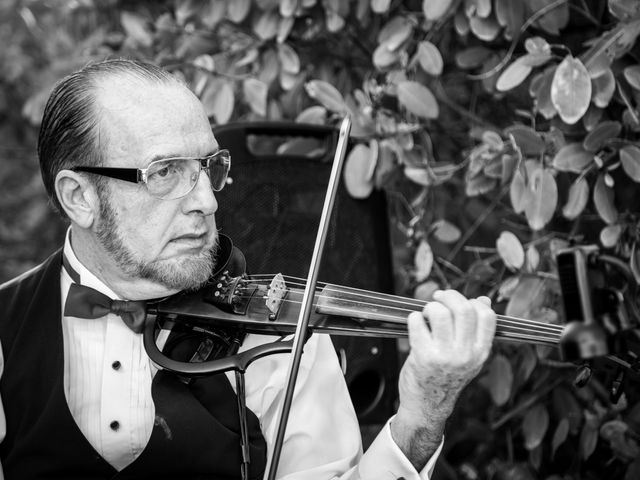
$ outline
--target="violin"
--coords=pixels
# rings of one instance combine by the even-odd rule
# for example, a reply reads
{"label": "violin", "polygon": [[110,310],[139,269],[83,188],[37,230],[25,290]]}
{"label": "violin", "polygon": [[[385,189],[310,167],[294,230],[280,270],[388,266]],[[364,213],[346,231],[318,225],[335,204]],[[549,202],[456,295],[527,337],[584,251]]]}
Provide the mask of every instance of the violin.
{"label": "violin", "polygon": [[[213,334],[218,328],[234,328],[246,333],[273,335],[278,340],[244,352],[237,358],[230,357],[197,363],[181,363],[164,356],[155,345],[154,335],[155,327],[154,322],[148,322],[145,331],[145,346],[151,359],[165,369],[187,375],[204,375],[233,370],[244,371],[251,362],[266,355],[291,351],[291,343],[280,339],[295,333],[306,279],[279,274],[233,275],[225,271],[198,292],[180,294],[148,307],[150,313],[158,317],[189,325],[200,332]],[[421,311],[426,303],[420,300],[327,283],[319,283],[313,298],[313,309],[309,320],[307,336],[314,333],[371,337],[401,338],[407,336],[407,316],[414,311]],[[549,346],[559,346],[565,327],[556,325],[504,315],[497,315],[496,338]]]}

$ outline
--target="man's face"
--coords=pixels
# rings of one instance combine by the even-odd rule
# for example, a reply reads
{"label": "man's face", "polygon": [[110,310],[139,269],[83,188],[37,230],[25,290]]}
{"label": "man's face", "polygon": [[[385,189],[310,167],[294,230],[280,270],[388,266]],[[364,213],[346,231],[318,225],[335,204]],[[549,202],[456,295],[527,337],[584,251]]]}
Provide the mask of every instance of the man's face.
{"label": "man's face", "polygon": [[[106,261],[120,270],[120,274],[131,281],[141,277],[172,291],[199,287],[210,276],[213,265],[213,250],[218,242],[214,215],[217,205],[207,174],[201,171],[198,182],[192,191],[184,197],[173,200],[162,200],[149,195],[145,185],[109,179],[104,189],[100,189],[100,215],[95,230],[98,240],[110,258]],[[98,90],[99,141],[105,157],[105,167],[146,168],[151,161],[171,157],[200,157],[215,152],[218,148],[206,116],[198,100],[189,92],[179,86],[141,86],[135,83],[121,81]]]}

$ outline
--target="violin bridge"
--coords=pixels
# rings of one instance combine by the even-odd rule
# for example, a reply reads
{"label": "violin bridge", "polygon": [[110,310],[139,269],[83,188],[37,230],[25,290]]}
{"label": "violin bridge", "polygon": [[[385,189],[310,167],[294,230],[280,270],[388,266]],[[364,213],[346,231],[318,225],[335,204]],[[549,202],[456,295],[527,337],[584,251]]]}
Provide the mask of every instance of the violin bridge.
{"label": "violin bridge", "polygon": [[275,319],[280,308],[283,300],[288,290],[282,274],[280,273],[275,275],[270,284],[267,291],[266,302],[266,306],[271,313],[269,316],[270,320],[275,320]]}

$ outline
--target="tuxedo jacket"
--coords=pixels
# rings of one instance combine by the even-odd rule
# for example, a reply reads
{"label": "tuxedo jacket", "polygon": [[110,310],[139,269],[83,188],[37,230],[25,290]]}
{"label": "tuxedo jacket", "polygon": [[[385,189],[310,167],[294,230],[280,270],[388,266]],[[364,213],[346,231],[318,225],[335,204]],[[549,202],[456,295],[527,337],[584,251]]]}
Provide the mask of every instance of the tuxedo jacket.
{"label": "tuxedo jacket", "polygon": [[[0,338],[4,360],[4,370],[0,379],[0,392],[6,419],[6,435],[0,446],[0,460],[7,480],[18,479],[22,480],[47,478],[82,479],[198,478],[231,479],[239,478],[242,459],[237,399],[226,375],[214,375],[197,379],[187,383],[169,372],[159,371],[152,381],[152,396],[155,406],[155,421],[149,443],[135,461],[119,472],[103,459],[81,433],[69,410],[64,391],[64,351],[61,316],[60,276],[63,250],[59,250],[39,266],[0,287]],[[248,409],[250,469],[249,478],[263,478],[266,461],[266,446],[256,415]]]}

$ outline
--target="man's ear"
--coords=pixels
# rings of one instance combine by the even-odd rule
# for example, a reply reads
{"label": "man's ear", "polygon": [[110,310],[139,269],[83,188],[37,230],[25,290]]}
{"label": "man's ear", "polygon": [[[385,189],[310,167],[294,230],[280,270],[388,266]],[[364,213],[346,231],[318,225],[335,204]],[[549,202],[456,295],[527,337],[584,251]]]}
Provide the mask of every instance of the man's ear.
{"label": "man's ear", "polygon": [[70,170],[62,170],[56,175],[55,184],[55,189],[57,197],[65,212],[71,221],[83,228],[90,228],[99,214],[99,201],[95,187],[88,179],[77,173]]}

